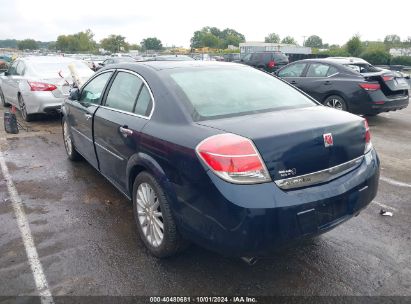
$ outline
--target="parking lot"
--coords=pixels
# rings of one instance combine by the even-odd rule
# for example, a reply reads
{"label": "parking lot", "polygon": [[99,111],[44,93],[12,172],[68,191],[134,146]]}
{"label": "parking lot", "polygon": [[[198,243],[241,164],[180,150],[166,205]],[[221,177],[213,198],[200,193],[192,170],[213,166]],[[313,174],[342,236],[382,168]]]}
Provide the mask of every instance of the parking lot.
{"label": "parking lot", "polygon": [[[262,259],[252,267],[237,259],[223,257],[195,246],[176,257],[160,261],[149,254],[138,237],[133,219],[132,206],[112,185],[85,161],[73,163],[67,159],[63,143],[59,118],[48,118],[26,123],[28,131],[23,130],[17,135],[5,134],[1,126],[0,145],[10,176],[24,207],[24,213],[28,220],[34,244],[52,295],[95,295],[174,295],[183,296],[206,295],[268,295],[305,296],[322,295],[411,296],[411,108],[369,118],[373,142],[381,160],[381,177],[378,196],[359,216],[318,238],[294,248],[284,250],[269,258]],[[19,228],[4,175],[0,181],[0,294],[4,296],[34,295],[38,293],[23,242]],[[393,217],[380,215],[381,209],[393,212]]]}

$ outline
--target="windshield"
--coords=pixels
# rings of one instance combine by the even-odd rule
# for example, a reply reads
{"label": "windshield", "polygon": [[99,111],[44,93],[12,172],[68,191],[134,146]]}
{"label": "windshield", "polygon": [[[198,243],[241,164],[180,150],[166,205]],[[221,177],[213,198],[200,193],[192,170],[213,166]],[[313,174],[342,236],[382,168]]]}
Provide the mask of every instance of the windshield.
{"label": "windshield", "polygon": [[43,78],[57,78],[62,76],[64,78],[72,76],[68,67],[68,66],[73,64],[77,72],[80,77],[89,77],[94,73],[85,63],[77,61],[72,62],[51,62],[53,63],[47,62],[33,62],[31,65],[34,71],[38,75]]}
{"label": "windshield", "polygon": [[244,67],[238,68],[220,68],[194,69],[181,71],[175,70],[170,70],[169,72],[172,79],[182,91],[193,110],[192,116],[195,121],[235,116],[272,111],[280,109],[298,107],[306,107],[316,105],[313,101],[282,81],[272,76],[252,68]]}

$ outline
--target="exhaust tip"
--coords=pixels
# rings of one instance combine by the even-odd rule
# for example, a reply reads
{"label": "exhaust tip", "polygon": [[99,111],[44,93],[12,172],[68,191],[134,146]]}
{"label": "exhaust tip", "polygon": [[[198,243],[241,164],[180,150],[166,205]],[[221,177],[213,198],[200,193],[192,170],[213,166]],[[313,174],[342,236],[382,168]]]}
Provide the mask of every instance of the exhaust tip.
{"label": "exhaust tip", "polygon": [[242,260],[250,266],[252,266],[256,264],[258,260],[258,258],[254,257],[241,257]]}

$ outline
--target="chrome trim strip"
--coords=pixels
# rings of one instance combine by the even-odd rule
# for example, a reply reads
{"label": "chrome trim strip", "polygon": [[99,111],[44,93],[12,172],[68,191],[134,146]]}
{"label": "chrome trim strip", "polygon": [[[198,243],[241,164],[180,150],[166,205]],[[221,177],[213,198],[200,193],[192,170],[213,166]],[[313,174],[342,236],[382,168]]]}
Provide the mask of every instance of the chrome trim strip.
{"label": "chrome trim strip", "polygon": [[120,113],[125,114],[132,116],[138,117],[144,119],[149,120],[149,117],[143,116],[135,113],[129,112],[122,110],[117,109],[105,106],[101,105],[103,106],[99,106],[99,108],[101,108],[112,111]]}
{"label": "chrome trim strip", "polygon": [[291,189],[309,186],[330,181],[343,175],[354,169],[356,167],[363,161],[364,155],[359,157],[345,163],[323,170],[312,173],[307,174],[275,181],[276,185],[282,189],[286,190]]}
{"label": "chrome trim strip", "polygon": [[76,133],[80,135],[86,139],[90,142],[92,142],[92,140],[87,136],[73,127],[74,126],[71,126],[71,130],[76,132]]}
{"label": "chrome trim strip", "polygon": [[112,155],[121,161],[125,160],[123,159],[125,158],[123,158],[111,151],[104,147],[100,144],[96,142],[94,143],[100,148]]}

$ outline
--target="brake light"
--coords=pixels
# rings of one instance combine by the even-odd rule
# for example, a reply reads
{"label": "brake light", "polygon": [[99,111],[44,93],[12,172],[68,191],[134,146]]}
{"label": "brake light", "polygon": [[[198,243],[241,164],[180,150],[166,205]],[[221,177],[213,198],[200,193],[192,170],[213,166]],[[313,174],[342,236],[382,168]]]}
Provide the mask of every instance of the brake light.
{"label": "brake light", "polygon": [[270,68],[271,69],[275,67],[276,63],[274,60],[270,60],[267,65],[269,69]]}
{"label": "brake light", "polygon": [[371,136],[371,135],[368,123],[366,119],[364,120],[365,134],[365,147],[364,154],[370,151],[372,147]]}
{"label": "brake light", "polygon": [[267,170],[259,154],[252,141],[246,138],[233,134],[227,133],[209,137],[201,142],[196,148],[196,153],[216,175],[228,182],[239,184],[250,184],[268,182],[271,180]]}
{"label": "brake light", "polygon": [[53,91],[57,89],[56,85],[50,84],[39,82],[28,82],[29,85],[31,89],[31,91]]}
{"label": "brake light", "polygon": [[383,79],[386,83],[386,81],[390,81],[394,79],[394,76],[390,76],[384,75],[386,76],[382,76]]}
{"label": "brake light", "polygon": [[359,84],[360,87],[367,91],[375,91],[381,89],[380,84],[374,83],[363,83]]}

